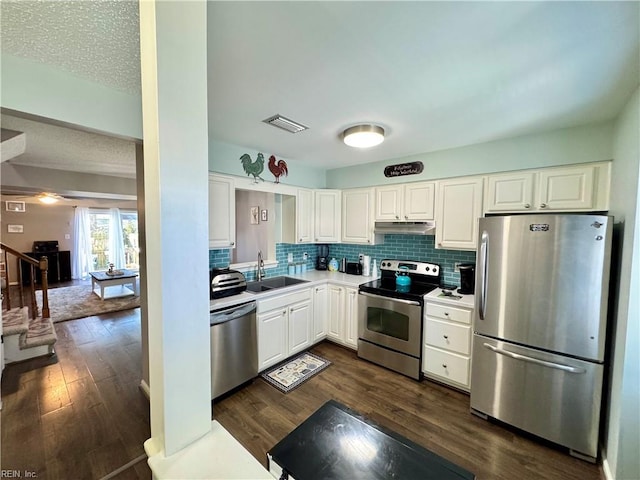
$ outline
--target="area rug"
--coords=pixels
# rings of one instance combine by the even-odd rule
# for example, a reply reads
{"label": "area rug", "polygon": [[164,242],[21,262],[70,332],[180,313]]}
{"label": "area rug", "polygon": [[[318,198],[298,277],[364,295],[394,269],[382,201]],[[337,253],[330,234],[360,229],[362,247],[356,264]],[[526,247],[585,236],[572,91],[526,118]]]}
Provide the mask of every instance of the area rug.
{"label": "area rug", "polygon": [[[53,323],[62,321],[81,318],[140,307],[140,301],[138,296],[131,296],[101,300],[92,290],[91,285],[78,285],[76,286],[54,288],[48,290],[48,297],[51,320]],[[36,291],[36,296],[39,310],[41,310],[42,306],[42,291]]]}
{"label": "area rug", "polygon": [[277,388],[284,393],[288,393],[330,365],[330,361],[308,352],[303,352],[297,356],[282,363],[265,372],[261,373],[261,377],[270,384]]}

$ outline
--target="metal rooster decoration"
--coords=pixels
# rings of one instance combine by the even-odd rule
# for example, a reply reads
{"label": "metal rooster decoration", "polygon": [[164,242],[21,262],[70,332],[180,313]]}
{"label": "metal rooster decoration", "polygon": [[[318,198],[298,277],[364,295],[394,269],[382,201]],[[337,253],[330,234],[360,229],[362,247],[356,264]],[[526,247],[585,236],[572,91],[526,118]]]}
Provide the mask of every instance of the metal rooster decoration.
{"label": "metal rooster decoration", "polygon": [[269,159],[268,167],[270,171],[275,177],[276,179],[274,183],[280,183],[279,177],[283,175],[286,176],[288,175],[288,171],[286,162],[282,160],[276,161],[276,157],[272,154]]}
{"label": "metal rooster decoration", "polygon": [[253,162],[250,156],[245,153],[240,158],[241,163],[243,168],[247,175],[247,176],[252,175],[254,178],[254,183],[258,183],[258,179],[265,181],[260,175],[264,169],[264,157],[262,153],[258,153],[257,158],[255,162]]}

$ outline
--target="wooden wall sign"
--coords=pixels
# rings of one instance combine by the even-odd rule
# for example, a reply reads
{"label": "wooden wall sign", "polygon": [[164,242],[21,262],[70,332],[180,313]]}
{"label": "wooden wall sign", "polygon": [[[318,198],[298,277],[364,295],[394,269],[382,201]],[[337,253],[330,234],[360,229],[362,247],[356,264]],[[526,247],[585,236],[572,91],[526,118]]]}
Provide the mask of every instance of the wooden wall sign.
{"label": "wooden wall sign", "polygon": [[423,169],[423,163],[419,161],[418,162],[414,162],[392,165],[385,167],[384,172],[385,177],[396,177],[409,175],[413,175],[422,173]]}

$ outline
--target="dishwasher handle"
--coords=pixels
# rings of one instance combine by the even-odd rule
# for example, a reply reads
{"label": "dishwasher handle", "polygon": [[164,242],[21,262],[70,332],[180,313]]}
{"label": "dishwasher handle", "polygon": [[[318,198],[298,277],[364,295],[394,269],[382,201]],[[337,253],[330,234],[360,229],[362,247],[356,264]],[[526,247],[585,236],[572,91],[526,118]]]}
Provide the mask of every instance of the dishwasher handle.
{"label": "dishwasher handle", "polygon": [[210,313],[210,326],[222,324],[227,322],[247,315],[256,310],[256,302],[249,302],[238,306],[238,305],[223,310],[215,311]]}

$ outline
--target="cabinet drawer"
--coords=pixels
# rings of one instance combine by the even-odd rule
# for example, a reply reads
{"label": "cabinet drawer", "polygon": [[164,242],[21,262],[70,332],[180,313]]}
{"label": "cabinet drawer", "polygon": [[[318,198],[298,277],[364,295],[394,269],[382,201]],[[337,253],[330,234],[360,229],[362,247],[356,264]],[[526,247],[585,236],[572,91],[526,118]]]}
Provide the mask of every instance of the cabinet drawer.
{"label": "cabinet drawer", "polygon": [[425,343],[429,345],[448,350],[465,355],[470,355],[470,346],[471,330],[470,326],[466,326],[428,318],[425,324]]}
{"label": "cabinet drawer", "polygon": [[258,313],[270,311],[275,309],[284,308],[296,303],[311,299],[311,289],[307,288],[307,289],[302,290],[288,294],[273,297],[262,300],[258,300],[257,305],[257,311]]}
{"label": "cabinet drawer", "polygon": [[471,324],[472,311],[471,310],[437,304],[427,303],[426,308],[427,316],[436,317],[441,319],[469,324]]}
{"label": "cabinet drawer", "polygon": [[423,362],[423,370],[435,376],[441,377],[443,381],[450,381],[468,387],[469,381],[470,358],[456,354],[443,351],[429,346],[425,346]]}

